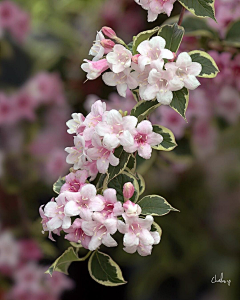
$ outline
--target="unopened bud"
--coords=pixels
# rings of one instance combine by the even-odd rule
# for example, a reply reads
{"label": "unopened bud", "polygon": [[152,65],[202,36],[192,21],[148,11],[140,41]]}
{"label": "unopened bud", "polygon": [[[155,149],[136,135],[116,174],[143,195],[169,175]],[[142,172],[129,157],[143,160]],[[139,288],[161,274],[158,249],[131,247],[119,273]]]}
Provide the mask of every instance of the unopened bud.
{"label": "unopened bud", "polygon": [[123,194],[125,199],[130,199],[133,195],[135,190],[133,184],[130,182],[128,182],[124,184],[123,189]]}
{"label": "unopened bud", "polygon": [[173,59],[170,59],[169,62],[174,62],[177,56],[175,52],[172,52],[174,56]]}
{"label": "unopened bud", "polygon": [[138,64],[138,59],[140,55],[141,54],[137,54],[133,56],[132,57],[132,61],[136,64]]}
{"label": "unopened bud", "polygon": [[109,39],[105,39],[101,40],[101,45],[105,48],[112,49],[114,47],[115,43]]}
{"label": "unopened bud", "polygon": [[113,39],[116,38],[116,34],[114,30],[112,28],[105,26],[103,27],[101,28],[103,29],[101,29],[104,35],[106,35],[108,37]]}

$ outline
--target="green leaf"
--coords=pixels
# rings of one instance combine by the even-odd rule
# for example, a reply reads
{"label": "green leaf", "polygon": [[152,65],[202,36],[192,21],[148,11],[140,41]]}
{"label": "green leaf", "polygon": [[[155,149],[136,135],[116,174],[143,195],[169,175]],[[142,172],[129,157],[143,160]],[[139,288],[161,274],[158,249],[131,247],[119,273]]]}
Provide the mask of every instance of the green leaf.
{"label": "green leaf", "polygon": [[160,29],[158,33],[158,36],[160,36],[166,40],[166,44],[165,48],[166,48],[176,53],[179,48],[180,45],[184,34],[184,28],[180,26],[179,27],[176,23],[172,25],[163,25]]}
{"label": "green leaf", "polygon": [[135,203],[138,199],[139,195],[139,187],[138,182],[135,176],[125,171],[124,171],[108,183],[108,188],[114,188],[117,192],[117,197],[118,201],[124,202],[123,189],[124,184],[128,182],[130,182],[134,185],[135,191],[133,195],[130,200]]}
{"label": "green leaf", "polygon": [[237,20],[229,25],[226,35],[226,37],[224,41],[225,44],[236,47],[240,47],[240,20]]}
{"label": "green leaf", "polygon": [[142,209],[142,214],[147,215],[149,214],[155,216],[160,216],[168,214],[171,211],[178,211],[178,210],[172,207],[163,197],[156,195],[150,195],[142,198],[138,203]]}
{"label": "green leaf", "polygon": [[219,70],[215,62],[211,56],[207,53],[203,51],[197,50],[187,53],[191,56],[193,62],[197,62],[201,64],[202,66],[202,70],[198,77],[208,78],[212,78],[216,77],[219,71]]}
{"label": "green leaf", "polygon": [[185,30],[185,36],[202,36],[211,38],[215,38],[217,37],[217,33],[210,27],[207,24],[206,20],[204,19],[202,19],[192,15],[187,15],[183,17],[182,25]]}
{"label": "green leaf", "polygon": [[61,188],[65,182],[64,176],[63,178],[60,177],[53,185],[53,191],[58,194],[60,193]]}
{"label": "green leaf", "polygon": [[128,170],[132,173],[135,173],[136,169],[136,158],[134,154],[131,154],[127,165]]}
{"label": "green leaf", "polygon": [[137,182],[138,180],[139,190],[139,196],[143,194],[145,190],[145,181],[141,174],[137,173],[136,176]]}
{"label": "green leaf", "polygon": [[104,188],[104,181],[108,175],[106,174],[101,174],[96,185],[96,189],[100,189]]}
{"label": "green leaf", "polygon": [[214,4],[215,0],[178,0],[185,8],[195,15],[199,17],[209,17],[216,21],[215,16],[215,11]]}
{"label": "green leaf", "polygon": [[180,90],[176,91],[173,92],[173,99],[171,103],[170,104],[171,107],[177,112],[185,119],[185,115],[187,107],[188,107],[189,97],[189,92],[185,87]]}
{"label": "green leaf", "polygon": [[87,255],[82,258],[79,258],[72,247],[70,247],[58,258],[55,261],[49,268],[45,273],[50,274],[51,277],[54,271],[57,271],[63,273],[67,275],[68,275],[68,269],[71,263],[77,261],[83,261],[87,259],[91,253],[90,250],[87,254]]}
{"label": "green leaf", "polygon": [[139,122],[140,122],[143,120],[158,107],[161,105],[157,100],[153,100],[149,101],[142,100],[135,105],[131,111],[131,115],[137,117]]}
{"label": "green leaf", "polygon": [[120,267],[114,262],[110,256],[99,251],[95,251],[90,258],[88,264],[88,268],[90,276],[97,282],[100,284],[107,286],[116,286],[121,285],[126,283],[126,282],[123,277],[122,274]]}
{"label": "green leaf", "polygon": [[159,27],[156,27],[156,28],[139,33],[138,35],[134,37],[133,42],[132,49],[133,55],[137,54],[138,53],[137,50],[138,45],[145,40],[147,40],[156,33],[159,29]]}
{"label": "green leaf", "polygon": [[173,135],[172,131],[167,128],[163,126],[157,125],[153,125],[153,130],[154,132],[162,135],[163,139],[163,140],[159,145],[151,147],[157,150],[170,151],[174,149],[177,146],[174,135]]}
{"label": "green leaf", "polygon": [[127,165],[130,158],[130,154],[125,152],[123,149],[122,145],[121,147],[119,147],[114,151],[114,155],[118,158],[119,158],[119,164],[116,166],[115,167],[110,165],[108,169],[108,181],[110,181],[117,176],[123,172]]}

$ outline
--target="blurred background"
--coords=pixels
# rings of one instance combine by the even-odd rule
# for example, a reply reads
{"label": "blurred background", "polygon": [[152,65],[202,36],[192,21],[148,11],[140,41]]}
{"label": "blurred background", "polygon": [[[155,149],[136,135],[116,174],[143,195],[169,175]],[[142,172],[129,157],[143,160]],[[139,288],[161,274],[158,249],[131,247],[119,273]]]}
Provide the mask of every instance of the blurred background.
{"label": "blurred background", "polygon": [[[154,153],[149,161],[139,161],[139,170],[146,182],[146,193],[159,194],[182,212],[156,218],[157,223],[162,227],[163,235],[161,243],[153,248],[153,255],[141,258],[138,254],[129,255],[122,250],[121,236],[117,237],[120,246],[115,249],[104,249],[121,267],[128,284],[113,288],[100,286],[90,278],[87,268],[87,262],[73,263],[69,269],[70,277],[57,273],[51,278],[43,272],[68,247],[68,243],[60,236],[55,243],[42,234],[38,208],[53,197],[52,185],[58,178],[69,173],[64,148],[72,144],[72,138],[66,131],[66,121],[70,119],[72,112],[88,113],[92,103],[98,99],[105,100],[109,109],[113,108],[130,111],[135,104],[130,92],[126,99],[119,96],[115,89],[104,85],[101,79],[85,82],[85,74],[80,68],[82,61],[86,58],[98,31],[104,26],[111,26],[126,43],[131,42],[133,36],[144,30],[160,25],[168,19],[163,14],[153,23],[147,23],[147,13],[132,0],[25,0],[7,1],[0,1],[0,300],[7,300],[87,300],[96,299],[100,295],[106,299],[147,300],[240,300],[239,280],[240,276],[240,103],[240,39],[232,41],[228,31],[240,17],[240,2],[235,0],[216,0],[216,18],[218,22],[195,18],[186,12],[183,23],[186,33],[180,51],[201,49],[209,52],[216,61],[221,72],[215,79],[201,80],[201,86],[195,91],[191,91],[186,123],[175,111],[167,107],[160,107],[151,117],[153,122],[170,128],[176,136],[178,147],[172,152]],[[231,280],[231,285],[220,283],[211,284],[212,277],[221,278],[221,272],[224,280]],[[176,1],[172,16],[179,15],[181,7]],[[174,22],[174,18],[166,22]]]}

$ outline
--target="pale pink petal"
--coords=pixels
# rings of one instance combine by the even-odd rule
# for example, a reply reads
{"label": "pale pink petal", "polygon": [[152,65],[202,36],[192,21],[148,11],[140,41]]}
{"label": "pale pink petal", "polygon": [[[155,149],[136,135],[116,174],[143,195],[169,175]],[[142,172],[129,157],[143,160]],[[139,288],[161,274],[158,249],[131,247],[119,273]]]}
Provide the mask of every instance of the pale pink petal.
{"label": "pale pink petal", "polygon": [[124,97],[125,99],[126,95],[127,87],[128,87],[126,83],[122,83],[124,84],[117,84],[117,90],[120,96]]}
{"label": "pale pink petal", "polygon": [[104,147],[105,147],[110,150],[117,148],[119,145],[119,140],[116,136],[115,134],[106,134],[105,136],[104,134],[103,143]]}
{"label": "pale pink petal", "polygon": [[201,73],[202,69],[202,65],[200,63],[194,62],[187,68],[189,69],[187,69],[189,74],[192,75],[197,76]]}
{"label": "pale pink petal", "polygon": [[66,215],[63,219],[62,224],[62,228],[64,229],[68,229],[71,225],[71,218],[67,216]]}
{"label": "pale pink petal", "polygon": [[124,236],[123,243],[124,241],[124,246],[129,247],[131,247],[135,245],[136,247],[139,243],[139,239],[135,234],[131,233],[126,233]]}
{"label": "pale pink petal", "polygon": [[49,231],[52,231],[60,227],[61,227],[62,223],[62,220],[57,217],[52,218],[50,221],[49,220],[46,224]]}
{"label": "pale pink petal", "polygon": [[113,166],[117,166],[119,163],[119,158],[116,157],[112,154],[114,153],[110,153],[109,158],[108,157],[109,163]]}
{"label": "pale pink petal", "polygon": [[120,144],[125,147],[129,147],[133,145],[134,143],[134,139],[131,133],[127,130],[126,129],[120,137],[119,136]]}
{"label": "pale pink petal", "polygon": [[107,234],[103,236],[102,241],[103,244],[108,247],[114,247],[118,245],[116,241],[109,235],[111,234]]}
{"label": "pale pink petal", "polygon": [[57,204],[58,203],[54,202],[50,201],[52,202],[48,202],[45,207],[44,210],[44,212],[45,216],[50,217],[54,217],[56,214]]}
{"label": "pale pink petal", "polygon": [[128,225],[126,225],[123,221],[119,220],[118,219],[117,227],[118,231],[123,234],[127,233],[128,231]]}
{"label": "pale pink petal", "polygon": [[179,67],[188,67],[192,62],[192,60],[190,56],[187,52],[183,52],[179,54],[176,61],[176,65]]}
{"label": "pale pink petal", "polygon": [[141,145],[138,149],[138,152],[139,156],[143,157],[145,159],[150,159],[152,151],[152,149],[150,145],[147,144],[143,144],[145,145]]}
{"label": "pale pink petal", "polygon": [[152,133],[153,128],[151,122],[147,120],[145,120],[141,122],[137,125],[137,128],[138,132],[145,134],[149,134]]}
{"label": "pale pink petal", "polygon": [[163,139],[162,135],[158,134],[154,132],[153,131],[150,135],[149,133],[147,140],[148,144],[152,145],[150,146],[155,146],[160,144],[163,140]]}
{"label": "pale pink petal", "polygon": [[161,238],[160,237],[159,233],[156,231],[152,232],[150,232],[154,240],[154,244],[159,244]]}
{"label": "pale pink petal", "polygon": [[94,231],[96,227],[98,224],[98,222],[94,221],[83,221],[82,224],[82,228],[86,235],[91,236],[94,234]]}
{"label": "pale pink petal", "polygon": [[101,211],[103,210],[105,205],[104,202],[101,197],[97,195],[97,196],[92,198],[89,204],[89,208],[93,211]]}
{"label": "pale pink petal", "polygon": [[153,245],[154,243],[154,239],[151,234],[149,230],[145,229],[142,229],[140,233],[139,238],[141,239],[141,243],[143,243],[145,245]]}
{"label": "pale pink petal", "polygon": [[191,90],[193,90],[197,88],[199,85],[200,87],[200,83],[195,76],[191,75],[188,75],[185,79],[184,77],[184,81],[185,87]]}
{"label": "pale pink petal", "polygon": [[102,240],[97,237],[99,236],[95,236],[96,235],[92,236],[92,237],[89,243],[88,248],[90,251],[94,251],[95,250],[102,244]]}
{"label": "pale pink petal", "polygon": [[173,98],[173,93],[171,91],[168,91],[164,92],[158,92],[157,97],[158,102],[164,105],[169,105],[171,102]]}
{"label": "pale pink petal", "polygon": [[115,73],[111,72],[107,72],[103,74],[102,77],[103,80],[106,85],[111,86],[116,86],[117,82],[115,75]]}
{"label": "pale pink petal", "polygon": [[117,226],[118,220],[115,218],[111,218],[107,219],[104,223],[105,227],[106,225],[107,230],[110,234],[114,234],[117,230]]}
{"label": "pale pink petal", "polygon": [[103,158],[99,159],[97,161],[97,167],[100,173],[105,174],[107,172],[109,165],[109,161]]}
{"label": "pale pink petal", "polygon": [[103,193],[104,199],[108,202],[112,203],[116,203],[117,202],[116,191],[116,190],[112,188],[110,188],[106,189]]}
{"label": "pale pink petal", "polygon": [[119,200],[114,206],[113,211],[114,216],[121,216],[124,211],[123,206],[122,208],[122,204]]}
{"label": "pale pink petal", "polygon": [[[149,41],[149,45],[150,44],[152,48],[156,48],[163,49],[165,48],[166,43],[165,39],[159,36],[156,36],[150,39],[152,40]],[[162,54],[162,49],[161,52]]]}
{"label": "pale pink petal", "polygon": [[169,59],[173,59],[174,57],[174,55],[170,50],[166,49],[162,49],[161,52],[161,57],[164,58]]}

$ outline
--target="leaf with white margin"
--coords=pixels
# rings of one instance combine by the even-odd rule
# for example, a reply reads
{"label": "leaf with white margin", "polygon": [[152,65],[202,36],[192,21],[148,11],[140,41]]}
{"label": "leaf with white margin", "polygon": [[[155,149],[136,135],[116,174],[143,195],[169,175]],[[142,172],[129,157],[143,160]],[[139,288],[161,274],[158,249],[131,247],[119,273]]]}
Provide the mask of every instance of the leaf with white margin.
{"label": "leaf with white margin", "polygon": [[163,139],[163,140],[160,144],[156,146],[153,146],[151,147],[157,150],[170,151],[174,149],[177,145],[174,135],[171,130],[163,126],[157,125],[153,125],[153,130],[154,132],[162,135]]}
{"label": "leaf with white margin", "polygon": [[215,10],[214,6],[215,0],[178,0],[185,8],[195,15],[199,17],[203,17],[204,18],[209,17],[216,21],[215,16]]}
{"label": "leaf with white margin", "polygon": [[171,104],[170,102],[170,107],[171,107],[177,112],[185,119],[186,119],[186,116],[185,116],[189,101],[189,91],[185,87],[180,90],[176,91],[173,91],[173,98]]}
{"label": "leaf with white margin", "polygon": [[156,28],[149,30],[141,32],[136,36],[134,37],[132,47],[132,51],[133,55],[137,54],[138,53],[137,50],[138,45],[142,42],[149,39],[152,36],[159,30],[159,27],[156,27]]}
{"label": "leaf with white margin", "polygon": [[55,261],[49,268],[45,273],[48,274],[52,275],[54,271],[60,272],[65,274],[68,275],[68,269],[71,263],[74,262],[79,261],[83,261],[87,259],[91,253],[91,251],[88,252],[84,257],[80,258],[78,256],[72,247],[69,247],[62,255],[55,260]]}
{"label": "leaf with white margin", "polygon": [[175,53],[177,52],[181,43],[182,39],[184,35],[184,28],[180,26],[175,23],[176,24],[170,25],[164,25],[160,27],[158,34],[158,36],[160,36],[165,39],[166,43],[166,44],[165,48],[170,50]]}
{"label": "leaf with white margin", "polygon": [[63,185],[64,183],[65,185],[65,181],[64,177],[62,178],[60,177],[53,185],[53,191],[58,194],[60,193],[61,188]]}
{"label": "leaf with white margin", "polygon": [[93,279],[100,284],[107,286],[117,286],[122,285],[127,283],[124,279],[120,268],[112,259],[110,256],[101,252],[96,250],[89,259],[88,266],[89,273],[92,278]]}
{"label": "leaf with white margin", "polygon": [[193,62],[196,62],[201,64],[202,68],[201,73],[197,76],[199,77],[208,78],[212,78],[216,77],[219,72],[219,70],[213,58],[207,53],[203,51],[197,50],[195,50],[188,53],[190,56]]}
{"label": "leaf with white margin", "polygon": [[154,100],[148,101],[142,100],[135,105],[131,111],[130,115],[133,116],[137,117],[139,122],[140,122],[143,120],[150,114],[158,107],[161,105],[156,99]]}
{"label": "leaf with white margin", "polygon": [[145,181],[141,174],[137,173],[136,174],[136,178],[138,182],[139,188],[139,196],[143,194],[145,190]]}
{"label": "leaf with white margin", "polygon": [[142,214],[146,215],[159,216],[165,215],[169,213],[171,211],[179,211],[171,206],[163,197],[156,195],[149,195],[142,198],[142,199],[138,201],[139,206],[142,208]]}

